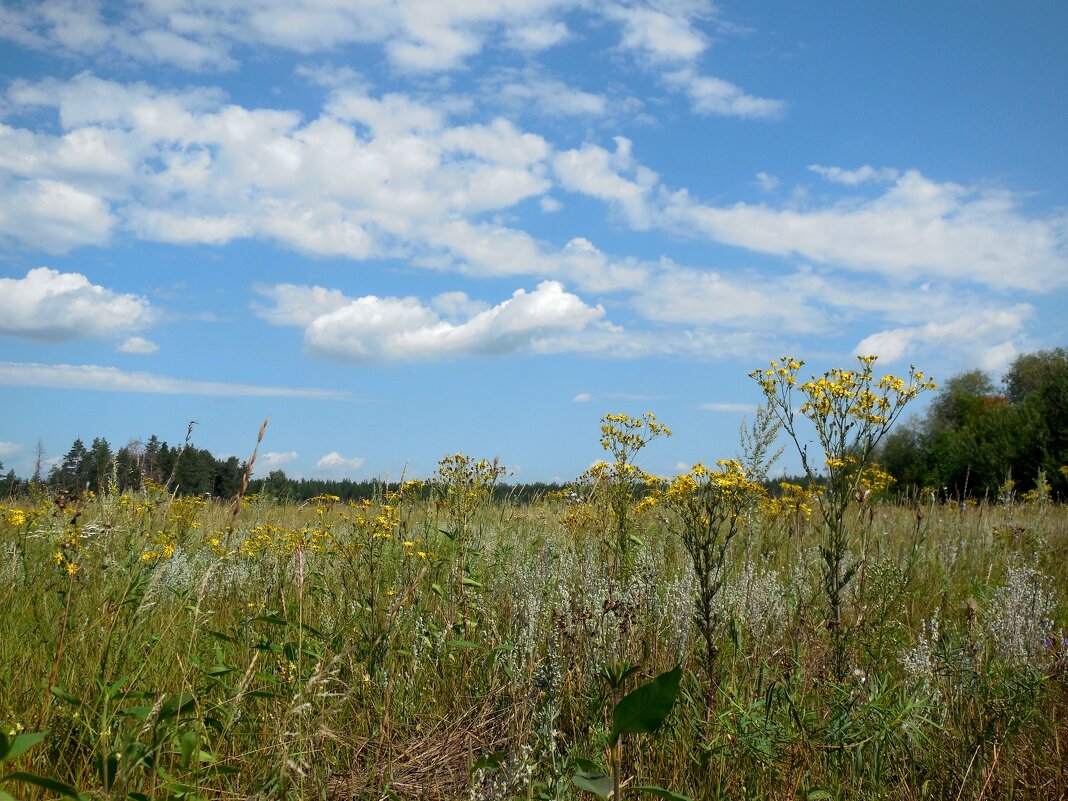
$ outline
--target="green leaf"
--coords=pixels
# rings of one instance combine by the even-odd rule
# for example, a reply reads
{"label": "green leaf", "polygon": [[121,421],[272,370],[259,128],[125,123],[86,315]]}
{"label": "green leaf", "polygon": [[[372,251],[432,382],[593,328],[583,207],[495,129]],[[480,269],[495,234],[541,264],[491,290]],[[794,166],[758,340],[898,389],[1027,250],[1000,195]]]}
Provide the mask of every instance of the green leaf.
{"label": "green leaf", "polygon": [[814,789],[807,792],[805,796],[806,801],[827,801],[834,798],[834,797],[829,791],[821,789]]}
{"label": "green leaf", "polygon": [[190,709],[195,704],[195,698],[190,692],[183,692],[169,697],[162,705],[158,716],[160,720],[176,716]]}
{"label": "green leaf", "polygon": [[636,792],[644,792],[672,801],[694,801],[688,796],[674,793],[658,786],[644,786],[637,786],[632,789]]}
{"label": "green leaf", "polygon": [[77,801],[81,801],[81,797],[78,791],[73,787],[65,783],[55,779],[21,771],[10,774],[6,779],[27,783],[62,794]]}
{"label": "green leaf", "polygon": [[640,686],[622,698],[613,711],[613,726],[610,738],[611,744],[615,744],[622,733],[653,733],[659,728],[671,710],[676,700],[682,675],[681,664],[649,682]]}
{"label": "green leaf", "polygon": [[196,731],[187,731],[182,736],[180,742],[180,756],[183,767],[188,767],[190,763],[192,756],[197,747],[198,741],[198,736]]}
{"label": "green leaf", "polygon": [[266,615],[254,617],[252,622],[262,622],[278,626],[285,627],[289,625],[288,622],[277,613],[272,612]]}
{"label": "green leaf", "polygon": [[477,649],[481,648],[480,644],[475,642],[464,640],[451,640],[445,643],[448,648],[462,649]]}
{"label": "green leaf", "polygon": [[80,707],[83,706],[82,700],[63,689],[54,685],[52,688],[52,695],[69,704]]}
{"label": "green leaf", "polygon": [[134,675],[131,673],[124,676],[118,679],[107,688],[107,698],[116,698],[118,695],[123,685]]}
{"label": "green leaf", "polygon": [[590,760],[580,758],[576,758],[574,761],[580,772],[589,773],[604,773],[597,764]]}
{"label": "green leaf", "polygon": [[135,706],[118,710],[117,714],[127,715],[135,717],[146,721],[152,712],[152,707],[148,706]]}
{"label": "green leaf", "polygon": [[469,587],[479,589],[483,588],[483,584],[473,579],[466,577],[464,577],[461,582],[462,586]]}
{"label": "green leaf", "polygon": [[572,782],[577,788],[590,792],[607,801],[610,799],[613,793],[613,782],[611,776],[598,772],[578,772],[573,777]]}
{"label": "green leaf", "polygon": [[14,797],[5,791],[0,788],[0,801],[18,801]]}
{"label": "green leaf", "polygon": [[117,774],[119,761],[114,752],[105,753],[99,752],[96,758],[96,765],[98,777],[106,792],[110,790]]}
{"label": "green leaf", "polygon": [[505,750],[499,750],[486,755],[474,762],[470,771],[472,774],[477,770],[481,769],[496,772],[502,764],[506,756]]}
{"label": "green leaf", "polygon": [[5,736],[3,739],[3,753],[0,753],[0,762],[12,760],[20,756],[30,748],[39,743],[46,738],[47,733],[43,732],[28,733],[20,734],[9,740]]}

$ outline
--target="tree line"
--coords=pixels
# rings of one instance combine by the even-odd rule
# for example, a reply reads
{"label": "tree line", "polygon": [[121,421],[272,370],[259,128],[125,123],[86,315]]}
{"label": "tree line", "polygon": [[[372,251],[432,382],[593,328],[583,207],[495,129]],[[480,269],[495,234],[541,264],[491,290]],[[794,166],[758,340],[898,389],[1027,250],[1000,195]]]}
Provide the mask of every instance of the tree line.
{"label": "tree line", "polygon": [[[94,438],[88,447],[81,438],[76,439],[62,459],[44,474],[41,457],[31,479],[20,479],[11,469],[0,480],[0,497],[10,497],[28,492],[34,487],[59,495],[78,497],[90,492],[97,494],[114,491],[118,493],[139,491],[151,483],[179,496],[193,495],[229,499],[239,494],[247,463],[233,456],[222,459],[216,457],[207,449],[198,448],[188,443],[174,447],[153,434],[147,441],[134,440],[114,451],[105,438]],[[276,499],[299,502],[326,495],[338,497],[342,502],[369,499],[398,488],[398,483],[379,480],[364,480],[288,477],[283,470],[273,470],[266,477],[249,480],[246,492],[250,494],[264,493]],[[501,484],[494,488],[495,494],[525,503],[561,486],[557,484],[536,482],[516,485]]]}
{"label": "tree line", "polygon": [[1012,363],[999,384],[982,369],[962,373],[945,381],[922,417],[915,418],[892,430],[883,443],[879,457],[884,469],[894,477],[899,492],[909,494],[929,487],[950,498],[995,498],[1009,494],[1021,495],[1030,493],[1064,500],[1068,494],[1068,350],[1059,348],[1020,355]]}
{"label": "tree line", "polygon": [[[900,424],[886,436],[877,459],[894,480],[896,493],[914,497],[927,488],[951,498],[997,498],[1009,488],[1017,494],[1042,492],[1051,498],[1068,499],[1068,350],[1059,348],[1020,355],[1012,363],[999,384],[981,369],[955,375],[943,383],[924,415]],[[0,480],[0,497],[16,496],[34,486],[71,496],[92,492],[141,490],[149,480],[178,494],[232,498],[239,492],[247,463],[233,456],[222,459],[187,442],[175,447],[153,435],[146,441],[134,440],[114,451],[105,438],[94,438],[88,447],[78,438],[59,462],[44,477],[40,455],[33,478],[23,481],[11,469]],[[274,470],[264,478],[249,481],[248,493],[266,493],[278,499],[302,501],[321,495],[337,495],[342,501],[366,499],[391,487],[378,480],[361,480],[287,477],[283,470]],[[524,502],[561,488],[557,483],[500,484],[494,490],[497,495]]]}

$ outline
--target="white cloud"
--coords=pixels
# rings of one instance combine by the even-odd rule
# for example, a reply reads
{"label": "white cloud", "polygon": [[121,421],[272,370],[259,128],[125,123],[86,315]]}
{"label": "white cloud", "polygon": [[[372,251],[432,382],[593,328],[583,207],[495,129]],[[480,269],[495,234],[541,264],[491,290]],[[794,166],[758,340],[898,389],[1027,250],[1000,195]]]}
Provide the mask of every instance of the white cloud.
{"label": "white cloud", "polygon": [[0,333],[45,341],[59,341],[80,338],[110,337],[144,328],[155,320],[156,315],[145,298],[129,294],[120,294],[92,283],[80,273],[63,273],[44,267],[31,269],[23,279],[0,279]]}
{"label": "white cloud", "polygon": [[987,309],[962,315],[946,322],[930,322],[923,325],[883,330],[867,337],[857,345],[854,352],[861,355],[876,355],[886,362],[893,362],[936,348],[941,352],[949,349],[957,352],[963,357],[1003,367],[1017,352],[1012,340],[1020,334],[1026,321],[1034,314],[1034,308],[1027,304],[1020,304],[1009,308],[999,309]]}
{"label": "white cloud", "polygon": [[665,73],[664,78],[669,87],[684,91],[691,101],[693,110],[696,114],[708,115],[731,116],[752,119],[773,119],[783,116],[787,105],[781,100],[758,97],[749,94],[733,83],[716,77],[699,75],[694,69],[688,67],[680,70]]}
{"label": "white cloud", "polygon": [[466,293],[459,291],[440,293],[431,300],[430,305],[434,310],[447,319],[469,318],[485,311],[490,307],[487,303],[469,298]]}
{"label": "white cloud", "polygon": [[[604,200],[619,206],[632,226],[639,229],[647,227],[649,223],[649,213],[647,207],[647,195],[658,182],[658,176],[651,170],[635,163],[631,155],[631,142],[623,137],[615,137],[616,150],[612,153],[596,145],[585,145],[582,149],[565,151],[557,155],[553,162],[554,170],[564,188]],[[624,177],[621,173],[633,173],[633,179]]]}
{"label": "white cloud", "polygon": [[329,50],[349,44],[381,44],[398,68],[413,70],[440,70],[458,67],[467,58],[479,52],[489,37],[520,50],[540,50],[558,43],[568,36],[565,24],[546,15],[564,3],[553,0],[508,0],[491,3],[459,2],[455,0],[414,0],[398,3],[376,0],[358,3],[324,3],[313,0],[239,0],[222,4],[197,0],[179,5],[148,1],[113,7],[106,25],[96,4],[46,0],[20,12],[9,12],[11,25],[1,29],[4,36],[30,46],[51,47],[86,55],[119,54],[142,61],[160,61],[189,69],[224,68],[232,66],[234,45],[245,44],[274,47],[304,53]]}
{"label": "white cloud", "polygon": [[258,454],[253,465],[252,476],[264,476],[276,470],[283,470],[286,466],[291,464],[299,459],[299,455],[296,451],[284,452],[279,452],[269,451]]}
{"label": "white cloud", "polygon": [[782,280],[755,280],[751,274],[735,277],[708,270],[703,271],[666,264],[632,300],[633,307],[647,319],[663,322],[722,326],[745,329],[799,332],[816,330],[825,324],[804,294],[786,291]]}
{"label": "white cloud", "polygon": [[306,326],[321,316],[345,307],[352,300],[339,290],[332,290],[317,286],[301,286],[290,284],[280,284],[272,286],[256,285],[255,291],[269,298],[275,304],[269,307],[256,304],[255,309],[262,318],[275,325],[285,325]]}
{"label": "white cloud", "polygon": [[752,413],[755,409],[755,405],[750,403],[711,402],[706,402],[698,405],[701,410],[713,412],[736,413]]}
{"label": "white cloud", "polygon": [[490,100],[502,103],[514,112],[523,113],[533,112],[552,117],[600,117],[607,113],[610,102],[605,95],[589,92],[569,86],[562,81],[542,76],[530,70],[521,73],[507,73],[495,76],[487,85],[485,90]]}
{"label": "white cloud", "polygon": [[836,166],[826,167],[819,165],[810,165],[809,170],[821,175],[826,179],[833,182],[853,186],[867,182],[886,182],[895,181],[900,175],[900,171],[892,168],[874,168],[869,165],[865,165],[855,170],[847,170]]}
{"label": "white cloud", "polygon": [[133,354],[145,355],[157,352],[160,348],[157,344],[139,336],[135,336],[127,339],[122,342],[118,349],[122,352]]}
{"label": "white cloud", "polygon": [[344,399],[349,396],[345,393],[327,389],[275,387],[181,379],[142,372],[123,371],[118,368],[94,365],[83,365],[0,362],[0,385],[82,390],[96,390],[118,392],[140,392],[160,394],[261,397],[294,397],[310,399]]}
{"label": "white cloud", "polygon": [[1007,191],[939,183],[907,170],[876,198],[853,198],[821,206],[777,208],[764,203],[717,206],[697,202],[685,190],[669,194],[657,217],[662,225],[682,233],[698,233],[710,239],[756,251],[783,256],[797,256],[852,271],[877,273],[896,280],[952,279],[996,287],[1036,290],[1052,285],[1063,285],[1068,276],[1068,214],[1061,212],[1040,219],[1022,214],[1019,196]]}
{"label": "white cloud", "polygon": [[539,205],[542,211],[546,213],[554,213],[562,210],[563,204],[558,200],[549,196],[544,196],[539,199]]}
{"label": "white cloud", "polygon": [[578,403],[586,403],[592,400],[592,395],[587,392],[583,392],[574,396],[571,402]]}
{"label": "white cloud", "polygon": [[319,459],[316,463],[316,469],[332,476],[341,477],[348,477],[357,471],[364,465],[366,460],[361,457],[346,458],[336,451],[332,451]]}
{"label": "white cloud", "polygon": [[763,171],[756,174],[757,182],[762,191],[769,192],[769,193],[773,192],[779,187],[780,179]]}
{"label": "white cloud", "polygon": [[[668,62],[689,61],[700,55],[708,46],[705,36],[694,27],[692,17],[681,7],[674,13],[667,9],[654,8],[637,5],[605,4],[605,15],[619,22],[623,30],[621,44],[623,48],[637,51],[655,62]],[[696,10],[708,15],[712,5],[703,3],[690,6]]]}
{"label": "white cloud", "polygon": [[21,451],[23,446],[17,443],[5,442],[0,441],[0,459],[11,457]]}
{"label": "white cloud", "polygon": [[[319,288],[301,288],[285,285],[261,292],[279,302],[279,308],[259,311],[270,322],[305,327],[305,343],[312,354],[344,362],[368,362],[402,360],[430,360],[462,356],[554,351],[561,335],[580,333],[605,313],[602,307],[589,307],[557,282],[545,281],[530,293],[518,289],[511,298],[491,308],[460,293],[443,293],[427,305],[412,297],[405,298],[368,296],[346,300],[343,306],[335,293]],[[306,323],[316,297],[324,302],[318,315]]]}
{"label": "white cloud", "polygon": [[20,180],[0,172],[0,240],[12,240],[23,246],[54,254],[63,254],[76,247],[84,245],[102,245],[106,243],[117,220],[102,199],[69,183],[47,179]]}

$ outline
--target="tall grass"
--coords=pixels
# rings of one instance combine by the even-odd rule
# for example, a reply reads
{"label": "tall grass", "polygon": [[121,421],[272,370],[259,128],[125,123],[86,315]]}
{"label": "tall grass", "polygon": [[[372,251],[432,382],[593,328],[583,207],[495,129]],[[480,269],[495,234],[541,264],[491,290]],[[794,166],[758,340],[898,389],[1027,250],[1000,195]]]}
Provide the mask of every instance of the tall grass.
{"label": "tall grass", "polygon": [[[618,525],[561,496],[522,506],[465,495],[460,537],[447,491],[410,485],[366,505],[345,505],[326,498],[301,506],[248,497],[233,527],[232,505],[175,498],[159,487],[136,496],[105,495],[62,507],[43,498],[4,510],[0,530],[0,714],[7,738],[40,729],[47,737],[4,765],[5,775],[48,779],[61,791],[113,799],[250,797],[351,798],[576,798],[576,758],[606,753],[612,705],[622,692],[681,663],[685,673],[678,703],[657,735],[624,741],[619,755],[625,787],[655,783],[694,798],[1048,799],[1068,797],[1065,596],[1068,579],[1068,512],[1053,505],[872,504],[852,508],[849,560],[860,565],[842,600],[845,646],[826,625],[818,514],[764,503],[738,516],[715,597],[702,596],[684,540],[664,507],[649,504],[629,522],[627,569],[620,571],[610,544]],[[7,779],[1,787],[18,797],[53,794],[32,779]],[[695,597],[709,605],[701,627],[694,624]],[[844,647],[848,668],[839,679],[835,653]]]}

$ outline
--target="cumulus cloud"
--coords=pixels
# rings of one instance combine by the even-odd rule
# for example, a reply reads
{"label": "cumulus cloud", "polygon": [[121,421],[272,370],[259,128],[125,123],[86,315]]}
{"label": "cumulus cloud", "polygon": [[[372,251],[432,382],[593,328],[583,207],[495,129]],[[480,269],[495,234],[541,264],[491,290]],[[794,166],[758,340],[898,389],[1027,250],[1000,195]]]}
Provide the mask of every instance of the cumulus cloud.
{"label": "cumulus cloud", "polygon": [[906,356],[936,348],[942,351],[949,349],[959,352],[962,357],[977,360],[985,367],[1001,368],[1018,353],[1013,339],[1019,336],[1025,323],[1034,314],[1034,308],[1028,304],[1020,304],[1009,308],[982,310],[962,315],[945,322],[931,322],[921,325],[883,330],[866,337],[855,348],[856,354],[873,354],[888,362],[894,362]]}
{"label": "cumulus cloud", "polygon": [[22,179],[0,173],[0,239],[53,254],[61,254],[81,245],[101,245],[106,243],[117,220],[104,200],[92,193],[66,182],[40,178]]}
{"label": "cumulus cloud", "polygon": [[345,458],[338,451],[333,451],[319,458],[315,466],[317,470],[334,477],[348,477],[357,471],[364,465],[366,460],[361,457]]}
{"label": "cumulus cloud", "polygon": [[[649,225],[649,214],[647,206],[647,195],[658,182],[658,177],[655,172],[641,165],[636,164],[631,154],[631,141],[623,137],[615,137],[616,151],[611,152],[595,145],[586,145],[581,149],[565,151],[557,155],[553,162],[554,170],[564,188],[613,203],[622,209],[632,226],[640,229]],[[625,177],[623,173],[631,173],[633,177]]]}
{"label": "cumulus cloud", "polygon": [[0,441],[0,459],[10,457],[21,451],[23,446],[17,443],[6,442]]}
{"label": "cumulus cloud", "polygon": [[63,273],[44,267],[31,269],[23,279],[0,279],[0,333],[51,342],[82,338],[105,338],[144,328],[156,320],[156,315],[146,299],[130,294],[121,294],[91,283],[86,276],[78,273]]}
{"label": "cumulus cloud", "polygon": [[338,361],[355,363],[406,360],[431,360],[464,356],[487,356],[521,352],[546,352],[560,349],[559,336],[580,332],[605,314],[602,307],[590,307],[574,295],[566,292],[559,282],[545,281],[532,292],[517,290],[510,299],[458,322],[447,321],[433,308],[412,297],[404,298],[367,296],[355,299],[337,310],[320,315],[305,328],[305,344],[312,354]]}
{"label": "cumulus cloud", "polygon": [[157,344],[139,336],[135,336],[128,338],[121,343],[118,348],[122,352],[131,354],[146,355],[157,352],[160,348]]}
{"label": "cumulus cloud", "polygon": [[291,397],[311,399],[346,399],[347,393],[327,389],[276,387],[182,379],[143,372],[124,371],[117,368],[97,365],[85,365],[0,362],[0,385],[44,388],[185,395],[268,397]]}
{"label": "cumulus cloud", "polygon": [[711,14],[711,5],[703,3],[690,4],[689,10],[684,6],[674,9],[607,3],[604,8],[606,16],[618,22],[622,29],[621,47],[636,51],[654,62],[668,62],[689,61],[700,55],[708,46],[707,38],[695,27],[695,17]]}

